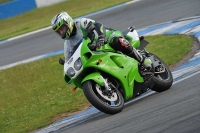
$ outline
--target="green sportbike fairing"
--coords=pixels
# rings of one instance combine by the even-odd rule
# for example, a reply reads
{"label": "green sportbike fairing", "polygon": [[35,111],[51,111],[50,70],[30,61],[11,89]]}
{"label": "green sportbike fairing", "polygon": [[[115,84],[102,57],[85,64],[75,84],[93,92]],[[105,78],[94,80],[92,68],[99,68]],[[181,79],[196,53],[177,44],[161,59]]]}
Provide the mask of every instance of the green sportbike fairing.
{"label": "green sportbike fairing", "polygon": [[72,83],[77,87],[82,89],[86,97],[91,104],[96,108],[105,113],[110,114],[114,114],[122,111],[124,106],[124,102],[142,94],[150,89],[154,91],[161,92],[166,90],[170,88],[173,82],[173,78],[170,70],[168,67],[160,58],[144,49],[148,42],[144,40],[144,38],[138,36],[137,31],[133,27],[129,27],[126,31],[123,32],[124,37],[131,42],[131,45],[137,49],[144,56],[151,59],[153,63],[152,65],[154,71],[149,72],[143,67],[134,59],[128,56],[118,52],[113,49],[107,44],[103,46],[95,51],[91,51],[88,46],[92,41],[88,38],[83,38],[77,45],[68,61],[60,64],[64,64],[64,79],[67,84]]}

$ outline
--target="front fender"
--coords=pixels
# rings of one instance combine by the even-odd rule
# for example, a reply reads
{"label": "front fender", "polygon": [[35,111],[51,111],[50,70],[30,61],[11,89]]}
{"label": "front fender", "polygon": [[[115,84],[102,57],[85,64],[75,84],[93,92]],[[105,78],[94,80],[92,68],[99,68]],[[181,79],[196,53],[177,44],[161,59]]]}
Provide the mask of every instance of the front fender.
{"label": "front fender", "polygon": [[82,80],[81,84],[86,81],[88,80],[92,80],[99,84],[100,86],[104,86],[104,82],[103,78],[99,72],[96,72],[92,73],[88,75]]}

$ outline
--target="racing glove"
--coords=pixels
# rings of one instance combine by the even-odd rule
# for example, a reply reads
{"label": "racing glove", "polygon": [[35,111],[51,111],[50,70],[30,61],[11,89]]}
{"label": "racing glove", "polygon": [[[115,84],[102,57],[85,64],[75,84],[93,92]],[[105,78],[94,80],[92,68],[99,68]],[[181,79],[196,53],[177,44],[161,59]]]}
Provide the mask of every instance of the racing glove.
{"label": "racing glove", "polygon": [[98,40],[96,44],[96,47],[99,48],[104,45],[105,41],[104,37],[101,35],[98,37]]}

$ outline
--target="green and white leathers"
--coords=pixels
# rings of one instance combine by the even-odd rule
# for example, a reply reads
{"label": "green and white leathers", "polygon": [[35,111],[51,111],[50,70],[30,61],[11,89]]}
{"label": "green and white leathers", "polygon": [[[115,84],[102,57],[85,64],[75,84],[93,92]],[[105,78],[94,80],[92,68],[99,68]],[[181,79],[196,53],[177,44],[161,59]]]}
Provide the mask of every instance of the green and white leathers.
{"label": "green and white leathers", "polygon": [[[87,29],[89,23],[91,23],[95,24],[96,22],[94,20],[86,18],[82,18],[74,21],[74,22],[76,29],[76,34],[72,36],[69,37],[71,38],[66,38],[64,44],[64,49],[65,59],[66,61],[70,58],[67,57],[69,56],[72,50],[80,39],[87,37],[88,34],[86,29]],[[93,30],[94,36],[94,41],[90,44],[90,48],[93,47],[97,48],[96,47],[96,44],[98,40],[100,35],[104,36],[105,40],[108,44],[111,44],[113,40],[114,37],[123,37],[122,32],[118,30],[114,30],[109,28],[109,29],[106,28],[101,24],[100,28],[95,30]],[[138,47],[140,46],[139,41],[135,41],[136,39],[137,38],[132,38],[127,36],[130,44],[137,48]]]}
{"label": "green and white leathers", "polygon": [[[154,72],[150,73],[141,67],[139,67],[138,61],[130,57],[116,51],[107,44],[101,47],[96,49],[96,51],[92,51],[89,47],[93,41],[86,37],[82,38],[80,34],[84,34],[84,27],[87,21],[83,20],[75,22],[77,26],[80,26],[82,30],[75,37],[79,38],[79,40],[75,42],[74,39],[69,39],[65,40],[68,45],[73,42],[74,47],[70,49],[70,53],[67,57],[68,60],[64,62],[64,79],[67,84],[72,83],[77,87],[82,89],[86,97],[91,104],[96,108],[105,113],[112,114],[118,113],[122,110],[124,106],[124,102],[133,98],[140,95],[145,92],[149,89],[159,92],[165,91],[171,87],[173,80],[171,72],[167,65],[163,62],[160,58],[153,54],[144,50],[145,45],[147,44],[146,41],[139,37],[136,30],[131,27],[123,32],[124,37],[131,42],[131,45],[137,49],[140,49],[140,53],[147,58],[152,59]],[[106,38],[111,40],[113,34],[118,34],[118,32],[114,33],[108,31]]]}
{"label": "green and white leathers", "polygon": [[[65,60],[68,60],[68,56],[71,52],[71,51],[73,48],[77,43],[77,41],[78,41],[84,37],[84,38],[87,37],[88,34],[86,28],[87,30],[87,28],[90,23],[95,24],[95,21],[91,19],[85,18],[80,18],[82,19],[78,19],[74,21],[74,24],[76,28],[76,34],[72,36],[69,37],[71,38],[66,38],[64,44],[64,45]],[[100,26],[100,29],[98,33],[97,30],[95,30],[93,31],[94,35],[94,40],[92,44],[90,44],[90,47],[95,47],[99,37],[99,34],[103,34],[106,35],[106,31],[103,31],[103,24],[101,28]]]}

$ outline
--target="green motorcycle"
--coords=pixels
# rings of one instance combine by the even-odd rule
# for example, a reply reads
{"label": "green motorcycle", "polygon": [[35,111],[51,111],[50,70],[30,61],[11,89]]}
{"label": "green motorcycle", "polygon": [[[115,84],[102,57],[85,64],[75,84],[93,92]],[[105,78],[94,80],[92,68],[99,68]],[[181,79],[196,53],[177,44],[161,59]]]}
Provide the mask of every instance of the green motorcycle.
{"label": "green motorcycle", "polygon": [[162,92],[169,89],[172,85],[173,81],[172,73],[168,67],[160,58],[144,49],[148,43],[143,37],[139,37],[137,32],[132,26],[122,33],[127,40],[134,42],[131,44],[140,52],[146,57],[152,60],[153,72],[150,72],[144,69],[136,60],[116,51],[107,44],[103,46],[95,51],[91,51],[88,46],[92,41],[88,38],[83,38],[77,45],[68,61],[66,63],[60,58],[60,64],[64,65],[64,79],[67,84],[73,83],[76,87],[83,89],[84,94],[88,100],[94,107],[103,112],[109,114],[114,114],[122,111],[125,102],[138,96],[144,93],[150,89],[157,92]]}

